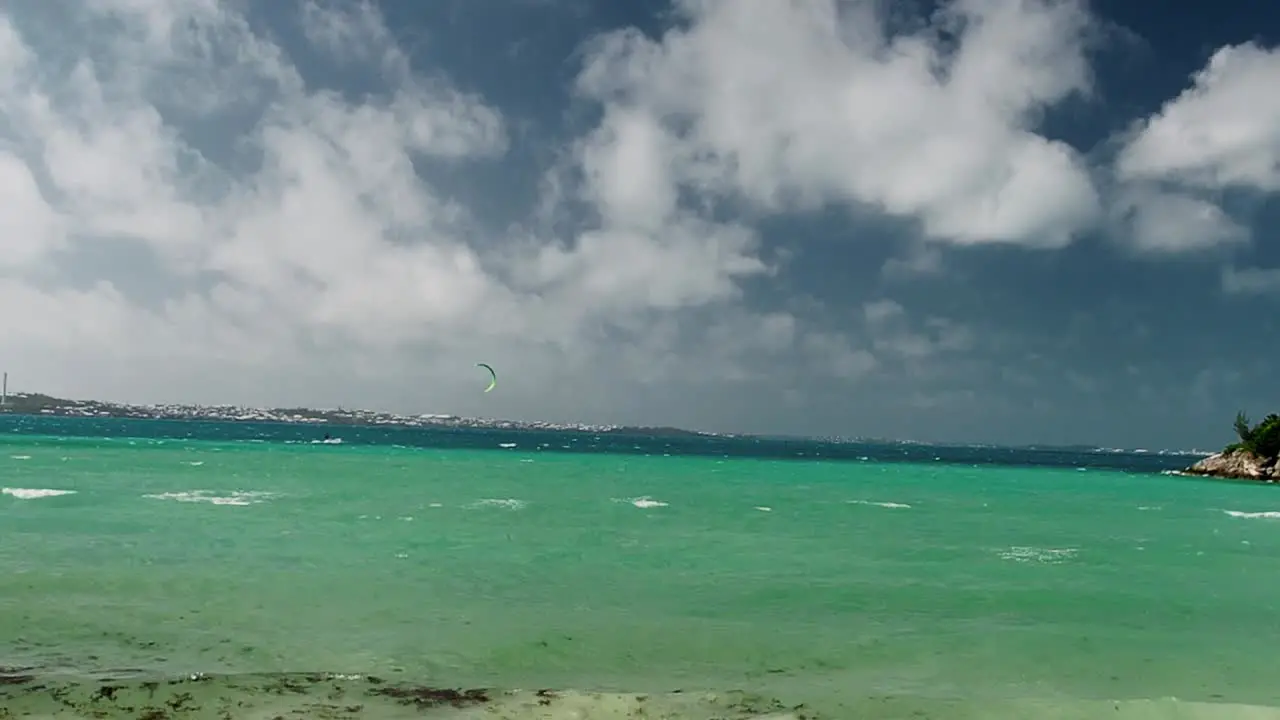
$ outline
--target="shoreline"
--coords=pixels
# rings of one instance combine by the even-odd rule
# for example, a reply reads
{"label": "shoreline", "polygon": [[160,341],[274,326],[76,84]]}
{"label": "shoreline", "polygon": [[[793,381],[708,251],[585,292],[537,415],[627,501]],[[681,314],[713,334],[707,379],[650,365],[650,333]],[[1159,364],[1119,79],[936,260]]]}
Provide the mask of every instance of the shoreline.
{"label": "shoreline", "polygon": [[449,414],[427,413],[412,415],[358,409],[262,408],[230,405],[160,404],[139,404],[58,398],[37,393],[15,393],[9,395],[0,410],[0,415],[66,418],[271,423],[323,427],[371,427],[386,426],[399,428],[505,430],[630,435],[638,434],[655,437],[704,437],[733,438],[737,435],[666,427],[660,427],[472,418]]}
{"label": "shoreline", "polygon": [[1272,484],[1280,483],[1280,459],[1264,457],[1240,448],[1234,448],[1210,455],[1177,472],[1178,475],[1188,477],[1205,477],[1217,479],[1257,482]]}
{"label": "shoreline", "polygon": [[1001,445],[973,442],[933,442],[875,437],[799,436],[705,431],[668,426],[626,425],[474,418],[448,414],[428,413],[409,415],[360,409],[266,408],[229,405],[166,404],[139,404],[58,398],[38,393],[12,393],[0,408],[0,417],[112,419],[275,424],[321,429],[342,427],[437,430],[490,430],[524,432],[554,432],[668,439],[740,440],[775,444],[822,445],[855,445],[909,448],[943,448],[1051,453],[1078,453],[1094,455],[1148,455],[1168,457],[1192,457],[1209,455],[1207,450],[1165,448],[1156,450],[1080,444],[1054,445],[1039,444]]}
{"label": "shoreline", "polygon": [[197,673],[181,677],[85,678],[40,675],[34,668],[0,666],[0,717],[11,717],[3,711],[46,717],[108,718],[112,717],[169,720],[192,717],[240,718],[245,717],[384,718],[481,715],[495,720],[547,718],[617,718],[650,717],[733,720],[822,720],[826,716],[804,711],[804,705],[788,707],[779,700],[741,691],[688,691],[679,689],[658,693],[539,688],[533,689],[441,686],[389,680],[373,675],[311,672],[219,675]]}
{"label": "shoreline", "polygon": [[376,676],[330,673],[283,673],[232,675],[193,675],[175,678],[78,680],[9,672],[23,669],[0,666],[0,717],[20,717],[166,720],[303,717],[330,720],[385,720],[427,717],[472,718],[491,720],[623,720],[627,718],[663,718],[667,720],[833,720],[852,717],[884,720],[929,717],[957,720],[1010,720],[1033,717],[1081,720],[1104,717],[1126,720],[1174,718],[1181,720],[1280,720],[1280,707],[1232,702],[1225,699],[1183,700],[1176,698],[968,697],[919,696],[872,693],[862,696],[797,702],[743,690],[672,690],[664,692],[634,692],[578,689],[527,689],[465,688],[386,681]]}

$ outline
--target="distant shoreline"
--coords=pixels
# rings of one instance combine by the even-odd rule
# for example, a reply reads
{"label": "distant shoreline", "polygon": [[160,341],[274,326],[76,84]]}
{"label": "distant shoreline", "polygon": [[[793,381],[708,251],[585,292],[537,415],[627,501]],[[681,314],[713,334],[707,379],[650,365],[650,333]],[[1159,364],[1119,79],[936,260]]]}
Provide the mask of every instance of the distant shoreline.
{"label": "distant shoreline", "polygon": [[346,409],[276,408],[255,408],[227,405],[161,404],[149,405],[59,398],[37,393],[16,393],[8,396],[0,414],[56,417],[213,421],[218,422],[275,422],[300,425],[335,426],[384,426],[433,429],[492,429],[590,433],[595,434],[640,434],[655,437],[736,437],[730,434],[685,430],[680,428],[521,421],[463,417],[445,414],[404,415],[377,411]]}
{"label": "distant shoreline", "polygon": [[1136,449],[1078,444],[1062,445],[1035,444],[1021,445],[997,445],[985,443],[926,442],[883,438],[810,437],[697,431],[667,426],[636,426],[472,418],[446,414],[427,414],[409,415],[356,409],[262,408],[228,405],[169,404],[140,404],[59,398],[38,393],[12,393],[0,409],[0,415],[22,415],[51,417],[188,421],[279,423],[323,427],[372,427],[566,432],[650,437],[739,439],[791,443],[824,443],[869,445],[1000,449],[1018,451],[1201,457],[1211,455],[1212,451],[1193,449]]}

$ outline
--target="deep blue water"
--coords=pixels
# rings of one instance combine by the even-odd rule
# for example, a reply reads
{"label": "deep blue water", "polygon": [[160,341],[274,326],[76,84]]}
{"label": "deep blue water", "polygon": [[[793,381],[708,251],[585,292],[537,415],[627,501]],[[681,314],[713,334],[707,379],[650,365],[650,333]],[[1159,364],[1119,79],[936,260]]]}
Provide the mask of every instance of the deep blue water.
{"label": "deep blue water", "polygon": [[312,442],[328,433],[343,440],[344,444],[449,449],[490,449],[505,443],[536,444],[541,451],[558,452],[844,461],[919,462],[978,465],[1099,468],[1133,472],[1157,472],[1184,468],[1200,456],[1192,453],[1122,451],[1107,449],[1008,447],[875,442],[843,442],[782,438],[702,436],[650,436],[634,434],[495,429],[402,427],[227,421],[100,418],[0,415],[0,433],[62,437],[159,438],[225,441]]}

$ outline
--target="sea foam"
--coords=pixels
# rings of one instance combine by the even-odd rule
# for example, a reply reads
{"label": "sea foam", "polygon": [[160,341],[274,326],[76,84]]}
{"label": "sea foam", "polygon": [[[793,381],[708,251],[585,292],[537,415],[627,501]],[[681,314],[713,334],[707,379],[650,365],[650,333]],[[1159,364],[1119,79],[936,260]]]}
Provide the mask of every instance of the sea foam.
{"label": "sea foam", "polygon": [[1224,510],[1223,512],[1232,517],[1248,519],[1280,519],[1280,511],[1271,511],[1249,512],[1230,510]]}
{"label": "sea foam", "polygon": [[76,491],[53,489],[33,488],[14,488],[6,487],[0,489],[0,494],[5,495],[24,500],[44,498],[75,494]]}
{"label": "sea foam", "polygon": [[275,497],[273,493],[250,491],[235,491],[223,494],[216,494],[212,491],[204,490],[169,492],[142,495],[146,499],[165,500],[188,503],[204,503],[227,506],[246,506],[260,503]]}
{"label": "sea foam", "polygon": [[894,509],[910,509],[912,506],[908,504],[895,502],[881,502],[862,500],[849,500],[848,503],[853,504],[863,505]]}

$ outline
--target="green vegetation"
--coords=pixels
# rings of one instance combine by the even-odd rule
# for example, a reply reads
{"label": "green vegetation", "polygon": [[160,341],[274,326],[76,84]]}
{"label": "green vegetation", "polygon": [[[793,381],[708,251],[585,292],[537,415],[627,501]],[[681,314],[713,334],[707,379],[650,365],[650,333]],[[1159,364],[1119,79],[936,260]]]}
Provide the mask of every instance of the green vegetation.
{"label": "green vegetation", "polygon": [[1280,457],[1280,416],[1274,413],[1267,415],[1262,421],[1252,426],[1244,412],[1239,412],[1235,420],[1234,429],[1241,441],[1227,446],[1226,451],[1242,449],[1264,458],[1275,458]]}
{"label": "green vegetation", "polygon": [[15,393],[7,396],[3,405],[0,405],[0,412],[16,414],[38,414],[47,409],[59,405],[80,405],[79,401],[64,400],[38,393]]}

